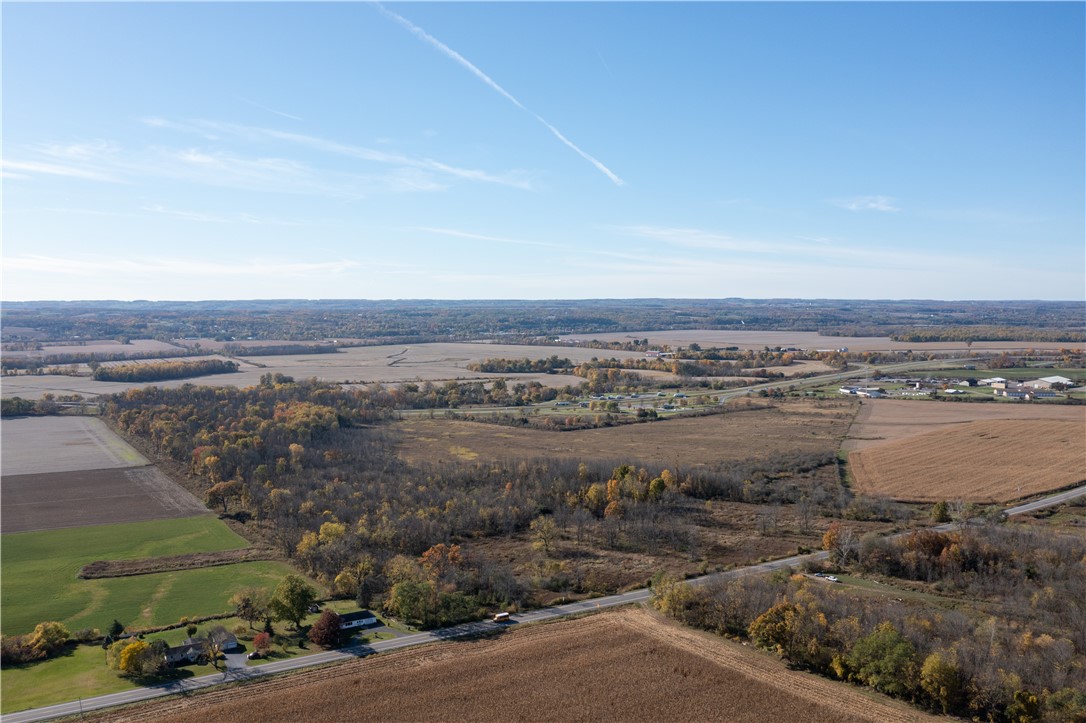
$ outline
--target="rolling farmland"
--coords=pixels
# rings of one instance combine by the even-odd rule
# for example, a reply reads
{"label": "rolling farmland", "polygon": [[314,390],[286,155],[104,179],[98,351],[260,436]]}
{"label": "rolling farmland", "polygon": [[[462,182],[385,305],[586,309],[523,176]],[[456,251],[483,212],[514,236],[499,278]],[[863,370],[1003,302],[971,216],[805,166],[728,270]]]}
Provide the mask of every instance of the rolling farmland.
{"label": "rolling farmland", "polygon": [[864,494],[885,496],[900,500],[926,502],[957,499],[986,503],[1005,502],[1075,484],[1086,479],[1086,441],[1081,424],[1071,421],[1049,420],[986,420],[954,425],[948,428],[851,452],[849,458],[857,489]]}

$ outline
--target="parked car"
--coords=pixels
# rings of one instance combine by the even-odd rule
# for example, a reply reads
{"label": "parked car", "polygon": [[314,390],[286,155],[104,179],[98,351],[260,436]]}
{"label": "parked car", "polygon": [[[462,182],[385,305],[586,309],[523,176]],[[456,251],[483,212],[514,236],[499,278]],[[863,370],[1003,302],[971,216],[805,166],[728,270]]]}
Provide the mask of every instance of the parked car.
{"label": "parked car", "polygon": [[835,583],[841,582],[840,581],[836,576],[830,575],[828,575],[824,578],[830,582]]}
{"label": "parked car", "polygon": [[253,651],[247,654],[247,659],[251,660],[260,659],[263,657],[262,653],[259,651]]}

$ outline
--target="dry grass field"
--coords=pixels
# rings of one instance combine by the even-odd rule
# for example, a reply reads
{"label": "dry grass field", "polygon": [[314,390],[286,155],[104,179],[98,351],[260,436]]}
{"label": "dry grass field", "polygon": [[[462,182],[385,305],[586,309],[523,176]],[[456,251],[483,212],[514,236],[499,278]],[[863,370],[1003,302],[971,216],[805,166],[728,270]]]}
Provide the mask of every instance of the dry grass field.
{"label": "dry grass field", "polygon": [[7,419],[0,422],[0,467],[4,476],[129,467],[147,465],[149,461],[112,432],[101,420],[85,417],[66,417],[52,416]]}
{"label": "dry grass field", "polygon": [[855,402],[848,400],[797,400],[774,401],[774,408],[732,412],[708,417],[678,418],[616,427],[563,432],[528,430],[483,423],[412,417],[396,424],[405,441],[400,449],[400,456],[409,462],[445,459],[492,461],[547,457],[576,459],[633,460],[665,466],[687,468],[728,460],[763,459],[784,452],[835,452],[851,421]]}
{"label": "dry grass field", "polygon": [[511,630],[494,639],[448,642],[368,658],[328,668],[94,716],[93,720],[203,723],[208,720],[313,721],[613,721],[650,720],[755,722],[772,721],[918,721],[932,718],[900,704],[844,684],[787,669],[782,662],[738,644],[671,624],[643,610],[628,610]]}
{"label": "dry grass field", "polygon": [[1079,439],[1086,439],[1086,407],[1012,403],[961,403],[894,400],[870,400],[863,403],[842,446],[847,451],[862,449],[940,429],[950,429],[955,425],[976,421],[1004,419],[1037,420],[1060,420],[1079,424]]}
{"label": "dry grass field", "polygon": [[924,502],[952,499],[988,503],[1000,503],[1068,486],[1086,480],[1086,437],[1081,424],[1070,421],[1033,419],[976,421],[852,452],[849,459],[857,490],[869,495],[881,495],[901,500]]}
{"label": "dry grass field", "polygon": [[693,342],[705,347],[713,346],[722,348],[734,346],[743,349],[762,349],[766,346],[805,349],[834,349],[846,347],[851,351],[950,351],[1013,350],[1068,347],[1060,343],[1046,344],[1024,341],[1010,341],[974,342],[968,350],[964,342],[897,342],[885,337],[846,337],[824,336],[815,332],[787,331],[669,330],[665,331],[645,331],[566,336],[562,339],[571,339],[609,341],[629,341],[635,339],[649,339],[650,344],[667,344],[673,346],[688,346]]}

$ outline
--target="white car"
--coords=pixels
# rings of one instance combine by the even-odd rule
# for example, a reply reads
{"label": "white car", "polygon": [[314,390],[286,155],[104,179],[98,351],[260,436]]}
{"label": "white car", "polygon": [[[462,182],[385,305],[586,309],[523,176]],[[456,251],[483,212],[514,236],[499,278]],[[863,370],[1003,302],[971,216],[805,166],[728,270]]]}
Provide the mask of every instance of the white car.
{"label": "white car", "polygon": [[828,575],[824,578],[828,581],[834,583],[840,582],[840,581],[836,576],[830,575]]}

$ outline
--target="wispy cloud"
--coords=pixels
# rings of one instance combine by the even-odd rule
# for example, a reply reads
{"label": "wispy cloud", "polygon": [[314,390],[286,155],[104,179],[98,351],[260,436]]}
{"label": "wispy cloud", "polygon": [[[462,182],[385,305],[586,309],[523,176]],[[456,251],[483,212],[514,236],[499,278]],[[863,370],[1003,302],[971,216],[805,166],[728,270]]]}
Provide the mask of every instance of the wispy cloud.
{"label": "wispy cloud", "polygon": [[849,198],[832,200],[831,203],[847,210],[854,211],[862,211],[897,212],[901,209],[893,205],[894,199],[886,196],[877,195],[875,196],[860,196]]}
{"label": "wispy cloud", "polygon": [[248,213],[226,214],[215,214],[196,211],[181,210],[168,207],[158,203],[141,206],[141,210],[158,215],[162,215],[183,220],[206,223],[222,223],[226,224],[243,223],[257,225],[297,226],[304,225],[299,222],[254,215]]}
{"label": "wispy cloud", "polygon": [[823,237],[799,237],[803,242],[740,238],[717,232],[694,228],[645,226],[620,227],[616,230],[683,248],[727,252],[731,261],[740,256],[767,256],[794,259],[821,259],[841,265],[868,268],[933,268],[948,265],[970,263],[968,258],[936,254],[917,254],[865,245],[861,246],[833,242]]}
{"label": "wispy cloud", "polygon": [[380,164],[402,166],[435,172],[467,180],[492,183],[530,190],[532,184],[519,174],[494,174],[476,169],[461,168],[427,158],[415,158],[401,154],[348,144],[313,136],[267,128],[205,120],[179,122],[158,117],[142,118],[143,123],[149,126],[196,134],[205,138],[217,140],[227,134],[254,142],[277,141],[297,145],[322,152]]}
{"label": "wispy cloud", "polygon": [[297,116],[281,111],[265,106],[242,96],[237,96],[238,100],[257,108],[273,114],[297,121],[303,121],[303,119]]}
{"label": "wispy cloud", "polygon": [[415,230],[430,233],[460,238],[505,244],[557,248],[563,248],[561,245],[547,242],[531,241],[491,236],[445,228],[423,227],[415,227]]}
{"label": "wispy cloud", "polygon": [[385,8],[379,3],[375,6],[384,14],[471,72],[488,86],[508,100],[519,109],[531,115],[564,144],[590,163],[617,185],[624,186],[624,181],[601,162],[577,146],[556,128],[538,114],[528,108],[476,66],[454,50],[449,47],[403,17]]}
{"label": "wispy cloud", "polygon": [[24,161],[4,159],[0,162],[0,166],[8,177],[23,178],[39,174],[51,175],[90,180],[117,183],[122,181],[112,174],[89,168],[82,168],[69,165],[65,165],[35,161]]}
{"label": "wispy cloud", "polygon": [[5,269],[80,276],[91,276],[107,272],[118,274],[181,276],[194,275],[237,276],[309,276],[340,273],[359,266],[358,261],[344,260],[328,262],[301,262],[291,261],[269,262],[243,261],[232,263],[172,258],[148,259],[141,260],[124,258],[108,259],[76,259],[34,255],[4,257],[3,262]]}
{"label": "wispy cloud", "polygon": [[[271,155],[249,156],[221,148],[152,146],[131,150],[111,144],[53,144],[28,147],[25,153],[38,159],[4,160],[4,169],[20,174],[47,173],[91,180],[117,182],[134,182],[147,178],[170,178],[203,185],[264,192],[313,195],[358,199],[382,192],[411,192],[443,190],[448,186],[438,178],[436,169],[408,164],[362,173],[325,169],[284,157]],[[164,127],[169,123],[152,121],[151,126]]]}

